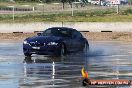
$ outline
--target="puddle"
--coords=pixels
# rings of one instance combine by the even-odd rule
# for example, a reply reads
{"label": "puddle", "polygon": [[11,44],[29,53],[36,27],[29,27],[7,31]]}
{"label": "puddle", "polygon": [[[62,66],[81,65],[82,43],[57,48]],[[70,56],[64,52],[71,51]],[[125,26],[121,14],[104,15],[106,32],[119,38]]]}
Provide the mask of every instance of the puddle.
{"label": "puddle", "polygon": [[34,55],[31,59],[31,60],[24,57],[22,50],[22,43],[20,42],[11,43],[9,42],[5,42],[0,43],[0,87],[3,88],[82,88],[81,69],[83,66],[87,70],[89,74],[89,78],[94,79],[127,79],[132,80],[132,53],[131,55],[132,49],[132,45],[130,44],[125,44],[121,42],[110,41],[93,41],[95,42],[90,42],[90,48],[89,52],[87,52],[86,56],[85,54],[75,53],[68,55],[67,56],[58,58],[59,57],[52,57],[37,55],[38,56]]}

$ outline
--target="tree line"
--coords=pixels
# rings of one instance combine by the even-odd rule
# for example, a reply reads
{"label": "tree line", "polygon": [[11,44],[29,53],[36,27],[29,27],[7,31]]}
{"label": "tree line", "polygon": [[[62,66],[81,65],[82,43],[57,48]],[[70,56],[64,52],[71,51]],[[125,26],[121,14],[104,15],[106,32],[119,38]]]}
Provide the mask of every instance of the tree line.
{"label": "tree line", "polygon": [[[51,3],[56,2],[64,4],[63,5],[63,9],[65,7],[65,3],[69,3],[72,8],[72,2],[76,2],[81,1],[79,0],[0,0],[0,2],[8,1],[21,2],[32,2],[45,3]],[[86,0],[81,0],[83,2],[84,1]]]}
{"label": "tree line", "polygon": [[9,1],[22,2],[42,2],[46,3],[55,2],[66,2],[79,1],[77,0],[0,0],[1,1]]}
{"label": "tree line", "polygon": [[88,3],[88,0],[0,0],[0,2],[7,2],[11,1],[18,2],[36,2],[40,3],[38,2],[49,3],[57,2],[60,3],[58,2],[67,3],[76,2],[80,1],[84,3]]}

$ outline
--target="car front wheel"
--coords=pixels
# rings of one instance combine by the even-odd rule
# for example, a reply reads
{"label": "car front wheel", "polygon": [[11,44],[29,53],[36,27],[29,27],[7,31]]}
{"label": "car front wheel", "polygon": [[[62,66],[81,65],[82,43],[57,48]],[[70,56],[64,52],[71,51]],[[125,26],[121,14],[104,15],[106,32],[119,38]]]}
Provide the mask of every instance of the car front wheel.
{"label": "car front wheel", "polygon": [[56,54],[56,56],[64,56],[65,54],[65,47],[63,43],[60,47],[60,48]]}
{"label": "car front wheel", "polygon": [[62,43],[60,54],[60,56],[64,56],[65,54],[65,48],[63,44]]}

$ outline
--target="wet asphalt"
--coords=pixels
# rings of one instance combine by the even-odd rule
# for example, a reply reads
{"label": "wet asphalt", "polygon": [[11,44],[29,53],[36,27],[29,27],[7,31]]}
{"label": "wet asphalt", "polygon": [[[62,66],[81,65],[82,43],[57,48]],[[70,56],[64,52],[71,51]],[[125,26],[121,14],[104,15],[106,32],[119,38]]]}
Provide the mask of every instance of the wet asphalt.
{"label": "wet asphalt", "polygon": [[[67,55],[63,57],[43,56],[41,55],[33,55],[30,60],[30,58],[26,58],[23,54],[22,47],[22,42],[16,42],[4,41],[0,43],[0,88],[83,88],[82,84],[82,80],[81,71],[82,67],[85,67],[85,70],[87,70],[89,74],[89,78],[92,79],[125,79],[132,80],[132,43],[128,43],[117,41],[90,41],[90,50],[85,53],[77,52],[79,53],[74,53]],[[130,86],[125,86],[120,88],[129,88],[132,87],[131,84]],[[113,88],[119,88],[118,86],[117,86]]]}

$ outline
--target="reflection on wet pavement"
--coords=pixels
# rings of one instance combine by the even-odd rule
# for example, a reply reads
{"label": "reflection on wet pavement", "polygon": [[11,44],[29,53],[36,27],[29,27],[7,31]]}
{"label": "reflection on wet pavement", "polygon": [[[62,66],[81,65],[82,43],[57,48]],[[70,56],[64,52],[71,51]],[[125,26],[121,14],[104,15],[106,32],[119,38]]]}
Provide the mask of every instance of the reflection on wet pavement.
{"label": "reflection on wet pavement", "polygon": [[93,41],[95,42],[90,42],[90,49],[86,54],[78,53],[73,53],[64,57],[55,57],[38,55],[34,55],[30,58],[25,58],[22,51],[22,43],[20,42],[15,43],[5,42],[0,43],[0,88],[82,88],[83,86],[82,87],[81,68],[84,67],[88,70],[90,80],[91,79],[127,79],[132,80],[132,44],[130,43],[126,43],[111,41]]}

